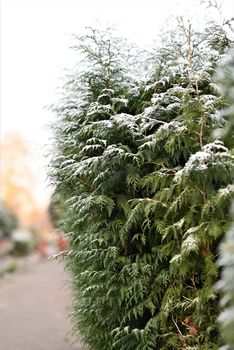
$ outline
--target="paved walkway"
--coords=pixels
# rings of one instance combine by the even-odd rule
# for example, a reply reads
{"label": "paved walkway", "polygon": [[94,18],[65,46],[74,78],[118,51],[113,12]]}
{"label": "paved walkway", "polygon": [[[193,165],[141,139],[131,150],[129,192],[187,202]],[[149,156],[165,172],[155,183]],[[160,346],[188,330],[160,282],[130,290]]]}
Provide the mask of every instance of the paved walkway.
{"label": "paved walkway", "polygon": [[67,283],[68,277],[63,271],[63,266],[55,262],[38,262],[27,268],[26,271],[10,275],[0,281],[0,350],[84,350],[85,348],[81,345],[72,343],[72,339],[69,333],[71,326],[66,318],[67,314],[66,308],[70,303],[69,293],[67,287],[70,283]]}

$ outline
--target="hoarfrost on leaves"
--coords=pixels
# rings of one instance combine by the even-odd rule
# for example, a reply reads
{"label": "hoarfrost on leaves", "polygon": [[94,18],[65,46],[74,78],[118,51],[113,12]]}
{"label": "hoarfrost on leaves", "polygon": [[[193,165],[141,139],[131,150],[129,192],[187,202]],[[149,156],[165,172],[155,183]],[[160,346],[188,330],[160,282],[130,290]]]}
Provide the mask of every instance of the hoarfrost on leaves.
{"label": "hoarfrost on leaves", "polygon": [[137,127],[136,122],[136,118],[133,116],[129,114],[123,113],[119,114],[118,114],[111,117],[111,119],[119,124],[125,125],[131,129],[135,129]]}
{"label": "hoarfrost on leaves", "polygon": [[171,121],[173,122],[163,124],[158,130],[158,132],[165,131],[175,131],[179,133],[182,133],[187,131],[186,125],[185,127],[182,122],[175,121]]}
{"label": "hoarfrost on leaves", "polygon": [[222,142],[218,140],[215,140],[215,141],[204,146],[203,146],[201,151],[196,152],[196,153],[191,155],[184,168],[176,172],[175,177],[175,181],[179,180],[183,175],[187,175],[194,171],[198,172],[206,170],[210,167],[216,165],[218,161],[219,162],[222,157],[228,154],[228,149],[224,146]]}

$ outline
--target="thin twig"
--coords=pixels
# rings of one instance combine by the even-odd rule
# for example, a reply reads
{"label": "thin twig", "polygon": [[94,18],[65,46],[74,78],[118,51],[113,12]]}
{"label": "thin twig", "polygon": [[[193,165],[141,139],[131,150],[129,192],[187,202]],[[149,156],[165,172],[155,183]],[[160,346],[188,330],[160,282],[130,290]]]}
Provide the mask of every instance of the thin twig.
{"label": "thin twig", "polygon": [[186,342],[185,337],[182,333],[179,327],[175,321],[173,316],[172,314],[172,319],[175,326],[179,334],[183,347],[187,348],[186,347],[187,345]]}

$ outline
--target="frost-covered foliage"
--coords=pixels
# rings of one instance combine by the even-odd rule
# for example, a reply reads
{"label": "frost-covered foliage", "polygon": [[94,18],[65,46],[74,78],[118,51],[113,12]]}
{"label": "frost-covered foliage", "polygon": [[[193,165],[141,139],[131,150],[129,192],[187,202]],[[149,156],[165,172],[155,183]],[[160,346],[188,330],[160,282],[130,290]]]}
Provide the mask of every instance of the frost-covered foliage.
{"label": "frost-covered foliage", "polygon": [[[221,246],[221,256],[220,263],[223,267],[221,278],[219,286],[223,294],[221,301],[221,305],[223,310],[220,316],[220,321],[222,328],[222,332],[227,345],[222,349],[234,349],[234,276],[234,224],[229,229]],[[231,148],[233,154],[234,146],[234,50],[232,50],[219,68],[218,73],[218,79],[223,93],[229,103],[228,107],[222,113],[226,120],[226,126],[222,133],[225,143]],[[234,214],[232,209],[232,218]]]}
{"label": "frost-covered foliage", "polygon": [[82,53],[85,60],[79,64],[80,70],[73,72],[64,88],[64,97],[54,108],[58,116],[55,132],[55,153],[51,171],[51,175],[57,191],[65,204],[64,229],[71,241],[71,250],[66,258],[67,265],[73,276],[74,303],[72,315],[74,326],[90,349],[101,350],[140,350],[217,349],[220,339],[216,323],[219,307],[218,297],[213,287],[219,276],[219,271],[216,264],[217,248],[228,224],[228,210],[233,190],[231,186],[233,156],[221,141],[212,141],[212,131],[225,123],[224,117],[216,118],[218,112],[225,104],[213,80],[213,72],[221,55],[225,55],[225,49],[215,44],[216,31],[197,33],[180,19],[179,27],[169,36],[165,47],[159,48],[156,54],[149,54],[147,59],[149,70],[145,71],[145,61],[140,66],[138,54],[136,60],[141,79],[137,79],[131,47],[108,34],[91,30],[90,34],[81,38],[76,48]]}

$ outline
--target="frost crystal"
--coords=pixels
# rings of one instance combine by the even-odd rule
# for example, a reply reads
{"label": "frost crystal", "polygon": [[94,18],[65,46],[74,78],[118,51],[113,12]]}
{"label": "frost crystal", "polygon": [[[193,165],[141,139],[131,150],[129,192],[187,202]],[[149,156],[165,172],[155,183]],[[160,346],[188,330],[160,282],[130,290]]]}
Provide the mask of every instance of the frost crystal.
{"label": "frost crystal", "polygon": [[182,244],[182,250],[193,251],[191,250],[196,250],[199,242],[198,238],[193,235],[189,235],[191,236],[188,236]]}
{"label": "frost crystal", "polygon": [[150,107],[145,108],[144,112],[142,114],[143,118],[144,117],[150,118],[155,116],[156,109],[154,107],[150,106]]}
{"label": "frost crystal", "polygon": [[175,177],[175,181],[180,180],[181,176],[190,174],[193,171],[198,172],[207,170],[210,167],[215,165],[220,161],[220,157],[227,155],[228,151],[229,150],[225,147],[224,147],[222,142],[218,140],[215,140],[215,141],[206,145],[202,147],[202,151],[199,151],[192,155],[190,157],[184,168],[176,172]]}
{"label": "frost crystal", "polygon": [[183,124],[182,122],[175,121],[171,121],[173,122],[163,124],[158,130],[158,132],[163,131],[175,131],[179,133],[186,132],[187,130],[187,129]]}

